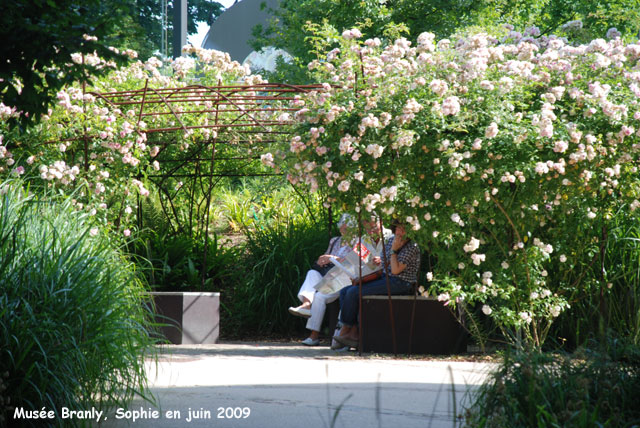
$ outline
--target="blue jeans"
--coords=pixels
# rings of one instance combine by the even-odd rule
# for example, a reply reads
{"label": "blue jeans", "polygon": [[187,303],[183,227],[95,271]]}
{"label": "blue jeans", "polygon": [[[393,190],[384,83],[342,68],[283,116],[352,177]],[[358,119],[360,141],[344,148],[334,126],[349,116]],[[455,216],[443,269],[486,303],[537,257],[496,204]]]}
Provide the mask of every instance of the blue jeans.
{"label": "blue jeans", "polygon": [[[343,287],[340,292],[340,320],[343,325],[350,327],[358,324],[359,294],[359,285]],[[381,278],[362,285],[362,295],[387,295],[387,278],[384,274]],[[410,294],[411,290],[411,284],[395,276],[388,277],[390,291],[392,295],[402,295]]]}

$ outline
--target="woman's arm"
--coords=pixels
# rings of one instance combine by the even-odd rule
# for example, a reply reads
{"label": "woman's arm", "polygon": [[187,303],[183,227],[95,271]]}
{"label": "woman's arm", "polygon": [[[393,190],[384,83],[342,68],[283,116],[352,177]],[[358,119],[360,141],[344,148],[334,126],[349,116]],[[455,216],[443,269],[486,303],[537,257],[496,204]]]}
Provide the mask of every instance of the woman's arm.
{"label": "woman's arm", "polygon": [[337,237],[330,238],[331,239],[328,247],[324,254],[323,254],[318,258],[317,263],[321,266],[323,266],[331,262],[331,259],[335,257],[330,255],[331,252],[335,244],[335,241],[339,238]]}
{"label": "woman's arm", "polygon": [[408,266],[398,260],[398,253],[394,252],[394,250],[393,249],[390,258],[390,262],[391,272],[393,275],[397,275],[404,271],[404,269]]}
{"label": "woman's arm", "polygon": [[394,236],[390,251],[391,253],[389,257],[390,259],[390,266],[392,275],[397,275],[401,273],[407,266],[407,264],[400,261],[398,257],[399,253],[408,241],[405,237],[405,233],[404,228],[397,227]]}

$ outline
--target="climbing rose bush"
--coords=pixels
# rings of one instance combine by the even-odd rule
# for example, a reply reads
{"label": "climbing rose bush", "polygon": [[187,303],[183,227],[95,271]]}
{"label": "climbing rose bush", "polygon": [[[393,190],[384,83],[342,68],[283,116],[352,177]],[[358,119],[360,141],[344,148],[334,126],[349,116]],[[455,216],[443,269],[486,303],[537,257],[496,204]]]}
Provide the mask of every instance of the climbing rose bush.
{"label": "climbing rose bush", "polygon": [[610,217],[619,214],[637,219],[639,200],[638,167],[640,144],[640,43],[625,44],[620,38],[594,40],[576,47],[557,37],[533,37],[540,32],[530,28],[523,34],[512,31],[499,39],[482,33],[436,41],[433,34],[421,33],[415,42],[402,38],[386,44],[377,39],[361,40],[356,30],[322,35],[337,40],[337,47],[309,65],[324,88],[296,98],[298,129],[286,147],[273,147],[263,157],[263,163],[286,171],[292,184],[328,194],[327,202],[360,212],[379,212],[408,222],[412,237],[438,260],[434,270],[419,281],[430,281],[431,290],[446,304],[481,308],[514,344],[541,347],[553,320],[570,307],[571,300],[607,287],[607,274],[598,260]]}
{"label": "climbing rose bush", "polygon": [[[208,86],[264,83],[263,79],[230,58],[227,53],[197,48],[187,44],[183,50],[186,56],[166,61],[153,57],[144,62],[136,60],[137,54],[132,51],[124,51],[131,59],[130,65],[121,68],[94,55],[71,55],[69,62],[111,71],[103,77],[68,87],[57,94],[57,102],[39,124],[27,130],[9,129],[8,118],[22,114],[0,103],[0,177],[25,176],[32,184],[55,188],[73,197],[76,208],[89,213],[105,225],[116,228],[127,238],[136,223],[138,201],[159,190],[147,177],[170,173],[162,182],[164,193],[173,197],[181,191],[187,198],[189,191],[181,180],[169,175],[176,170],[177,160],[186,159],[194,153],[199,153],[217,135],[216,130],[208,126],[216,121],[231,121],[243,112],[221,112],[215,117],[213,101],[188,101],[171,105],[174,111],[196,111],[178,118],[170,113],[159,116],[148,115],[167,108],[160,104],[146,104],[142,116],[139,105],[115,106],[100,94],[121,91],[186,87],[191,85]],[[185,129],[168,134],[147,134],[149,128],[177,128]],[[217,150],[224,155],[225,147]],[[161,159],[170,160],[166,165]]]}

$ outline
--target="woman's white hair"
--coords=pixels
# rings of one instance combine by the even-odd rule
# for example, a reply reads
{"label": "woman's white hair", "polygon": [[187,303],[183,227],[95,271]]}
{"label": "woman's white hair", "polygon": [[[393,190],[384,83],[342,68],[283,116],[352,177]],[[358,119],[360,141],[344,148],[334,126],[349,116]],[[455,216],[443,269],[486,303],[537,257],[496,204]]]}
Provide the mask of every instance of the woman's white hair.
{"label": "woman's white hair", "polygon": [[356,223],[355,220],[352,215],[351,215],[347,213],[343,213],[338,223],[338,227],[341,227],[346,224],[349,227],[355,227]]}

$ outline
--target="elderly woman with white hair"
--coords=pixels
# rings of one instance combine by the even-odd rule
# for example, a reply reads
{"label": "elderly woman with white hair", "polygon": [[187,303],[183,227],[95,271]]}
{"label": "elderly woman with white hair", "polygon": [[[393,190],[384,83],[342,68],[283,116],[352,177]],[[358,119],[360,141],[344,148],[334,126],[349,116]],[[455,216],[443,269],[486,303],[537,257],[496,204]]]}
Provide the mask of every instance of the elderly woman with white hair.
{"label": "elderly woman with white hair", "polygon": [[341,236],[331,238],[327,251],[319,257],[312,269],[308,271],[305,279],[298,293],[298,297],[302,304],[296,307],[291,307],[287,310],[293,315],[308,318],[306,328],[311,331],[310,336],[301,343],[310,346],[315,346],[319,344],[319,333],[327,304],[335,300],[339,297],[339,292],[328,294],[318,293],[315,287],[322,279],[325,274],[334,266],[331,260],[343,258],[353,247],[354,242],[345,242],[343,239],[349,228],[355,226],[355,222],[351,216],[347,214],[343,214],[338,223]]}

